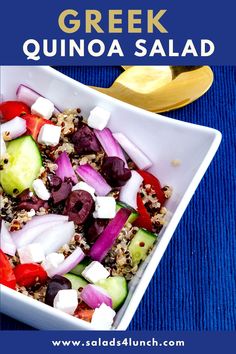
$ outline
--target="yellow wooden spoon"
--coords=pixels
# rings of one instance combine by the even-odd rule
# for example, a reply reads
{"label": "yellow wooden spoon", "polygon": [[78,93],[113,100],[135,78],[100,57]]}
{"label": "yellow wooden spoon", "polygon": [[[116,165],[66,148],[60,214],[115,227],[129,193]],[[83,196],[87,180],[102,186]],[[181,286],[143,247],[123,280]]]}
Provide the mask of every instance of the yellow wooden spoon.
{"label": "yellow wooden spoon", "polygon": [[209,89],[213,82],[213,73],[210,67],[206,66],[197,67],[189,66],[124,66],[125,71],[116,79],[110,88],[92,87],[95,89],[110,96],[150,111],[158,113],[173,110],[184,106],[192,102],[200,97]]}

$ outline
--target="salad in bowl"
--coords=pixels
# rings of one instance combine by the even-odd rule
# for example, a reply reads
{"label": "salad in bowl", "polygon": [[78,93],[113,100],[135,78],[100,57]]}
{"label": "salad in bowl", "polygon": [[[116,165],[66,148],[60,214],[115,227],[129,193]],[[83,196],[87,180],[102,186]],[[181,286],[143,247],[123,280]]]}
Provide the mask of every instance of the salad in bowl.
{"label": "salad in bowl", "polygon": [[0,105],[1,131],[1,151],[0,173],[1,189],[1,218],[0,283],[47,305],[88,322],[101,329],[111,329],[116,314],[128,295],[129,283],[158,240],[158,234],[165,223],[167,211],[165,201],[171,197],[171,187],[161,184],[157,177],[149,172],[152,162],[138,146],[138,142],[131,141],[127,136],[118,131],[111,131],[107,126],[112,117],[111,112],[97,105],[92,109],[88,117],[83,117],[80,108],[70,108],[61,113],[51,101],[24,85],[20,85],[17,90],[17,101],[3,101]]}

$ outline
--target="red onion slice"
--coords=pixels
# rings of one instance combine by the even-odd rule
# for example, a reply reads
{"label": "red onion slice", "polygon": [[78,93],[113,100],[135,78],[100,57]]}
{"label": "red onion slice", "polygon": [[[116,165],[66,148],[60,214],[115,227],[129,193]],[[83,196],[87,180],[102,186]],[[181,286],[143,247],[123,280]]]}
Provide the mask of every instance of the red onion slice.
{"label": "red onion slice", "polygon": [[113,136],[112,133],[109,128],[104,128],[102,131],[94,129],[94,132],[96,136],[103,148],[108,157],[116,156],[123,160],[125,162],[125,166],[127,167],[127,163],[123,152],[120,146],[117,141]]}
{"label": "red onion slice", "polygon": [[152,166],[152,163],[148,157],[131,141],[123,134],[118,132],[119,133],[113,133],[113,136],[118,142],[127,154],[131,159],[138,167],[140,169],[146,170]]}
{"label": "red onion slice", "polygon": [[13,241],[10,233],[7,228],[5,223],[4,220],[2,220],[1,225],[0,244],[0,246],[3,252],[11,256],[15,256],[16,250],[16,246]]}
{"label": "red onion slice", "polygon": [[140,174],[133,170],[131,172],[132,176],[131,177],[123,187],[121,188],[119,196],[119,200],[127,204],[133,208],[137,210],[137,194],[142,183],[143,179],[140,175]]}
{"label": "red onion slice", "polygon": [[65,178],[71,178],[72,181],[76,184],[78,181],[78,179],[73,168],[69,157],[67,153],[65,151],[60,154],[60,156],[56,159],[55,163],[56,163],[58,167],[56,171],[56,175],[61,178],[61,179],[63,182]]}
{"label": "red onion slice", "polygon": [[22,135],[26,132],[27,128],[26,127],[26,121],[23,119],[19,117],[16,117],[10,120],[5,123],[1,124],[1,129],[0,127],[1,134],[5,134],[7,137],[7,138],[11,140],[16,138]]}
{"label": "red onion slice", "polygon": [[112,308],[112,299],[104,289],[98,286],[92,284],[88,284],[88,285],[84,287],[80,295],[81,299],[90,307],[94,309],[99,307],[104,303],[108,306]]}
{"label": "red onion slice", "polygon": [[43,224],[28,228],[25,230],[24,228],[18,231],[12,232],[11,235],[14,242],[17,248],[18,249],[31,243],[41,234],[45,232],[51,228],[58,225],[62,225],[65,221],[57,222],[59,221],[54,221],[52,222],[43,223]]}
{"label": "red onion slice", "polygon": [[99,196],[104,196],[108,194],[112,189],[107,183],[103,176],[92,167],[88,164],[84,164],[84,165],[79,166],[76,170],[77,173],[82,180],[95,189],[96,194]]}
{"label": "red onion slice", "polygon": [[[36,100],[40,97],[44,97],[37,92],[30,88],[26,86],[21,84],[17,89],[16,94],[18,100],[23,102],[27,104],[27,105],[31,107]],[[57,107],[55,107],[54,112],[54,114],[57,114],[61,112]]]}
{"label": "red onion slice", "polygon": [[90,253],[89,254],[92,259],[101,262],[104,258],[113,245],[119,234],[122,229],[126,223],[131,213],[131,210],[126,208],[121,208],[116,214],[116,215],[109,223],[90,249]]}
{"label": "red onion slice", "polygon": [[33,243],[40,243],[44,250],[46,256],[47,255],[53,252],[57,252],[61,247],[70,242],[75,232],[74,222],[67,222],[59,224],[58,224],[52,227],[48,226],[48,230],[47,230],[43,232],[38,236],[37,236]]}
{"label": "red onion slice", "polygon": [[46,223],[55,222],[64,222],[68,221],[68,216],[55,214],[45,214],[47,215],[33,216],[32,219],[27,222],[19,231],[15,231],[11,233],[12,235],[16,233],[19,236],[25,233],[25,231],[33,227],[39,226]]}
{"label": "red onion slice", "polygon": [[58,267],[56,270],[50,272],[50,277],[52,277],[55,275],[63,275],[69,272],[77,265],[82,261],[85,256],[85,255],[81,248],[79,247],[77,247],[73,252],[73,253],[66,258]]}
{"label": "red onion slice", "polygon": [[41,97],[37,92],[29,88],[24,85],[20,85],[17,89],[16,94],[18,100],[27,104],[30,108],[33,104],[37,99],[37,98]]}

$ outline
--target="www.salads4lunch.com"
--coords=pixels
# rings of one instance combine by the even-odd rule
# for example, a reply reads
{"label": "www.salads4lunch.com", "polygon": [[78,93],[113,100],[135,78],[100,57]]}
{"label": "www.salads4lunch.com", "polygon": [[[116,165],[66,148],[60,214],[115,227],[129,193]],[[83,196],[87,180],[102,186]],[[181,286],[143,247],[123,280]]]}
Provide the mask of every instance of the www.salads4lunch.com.
{"label": "www.salads4lunch.com", "polygon": [[[168,14],[168,10],[164,9],[155,10],[151,9],[144,10],[140,9],[131,9],[125,11],[121,9],[113,9],[109,10],[105,13],[95,9],[84,10],[80,12],[74,9],[66,9],[59,13],[57,20],[57,26],[65,38],[45,38],[41,39],[31,38],[26,39],[23,43],[22,49],[28,60],[38,61],[43,57],[82,57],[86,56],[97,57],[111,57],[116,56],[121,57],[125,57],[127,49],[134,57],[152,57],[156,56],[167,57],[209,57],[215,52],[215,46],[212,40],[208,38],[204,38],[196,40],[189,38],[177,44],[174,39],[169,38],[170,34],[165,22],[165,18]],[[125,33],[129,36],[128,45],[124,38],[119,36]],[[109,34],[109,40],[103,40],[104,34]],[[72,36],[78,35],[78,39],[70,38],[70,34]],[[155,35],[162,38],[152,38]],[[87,38],[81,38],[82,34]],[[133,41],[132,35],[136,35]],[[91,38],[92,35],[98,38]]]}

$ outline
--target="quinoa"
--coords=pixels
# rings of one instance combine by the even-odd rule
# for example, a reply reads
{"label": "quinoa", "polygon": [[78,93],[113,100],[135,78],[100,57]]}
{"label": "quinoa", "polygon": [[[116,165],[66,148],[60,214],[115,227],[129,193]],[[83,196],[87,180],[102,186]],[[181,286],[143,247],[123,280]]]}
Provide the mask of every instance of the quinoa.
{"label": "quinoa", "polygon": [[17,252],[16,255],[12,257],[10,256],[8,256],[8,259],[12,266],[13,267],[14,267],[18,264],[20,263],[19,257]]}
{"label": "quinoa", "polygon": [[[56,147],[41,145],[39,146],[42,158],[43,164],[38,177],[42,180],[46,187],[49,188],[49,175],[55,175],[57,168],[56,160],[63,151],[69,155],[74,171],[79,165],[90,164],[95,170],[100,171],[102,166],[105,154],[102,148],[99,152],[90,154],[78,155],[75,151],[74,144],[70,142],[72,134],[76,132],[81,124],[85,123],[79,108],[75,109],[69,109],[51,118],[53,123],[61,127],[61,133],[60,142]],[[130,243],[139,229],[128,222],[122,229],[115,243],[106,256],[102,263],[112,276],[124,276],[127,281],[131,280],[138,270],[138,264],[134,265],[129,250]],[[1,218],[8,222],[10,231],[16,231],[22,228],[34,215],[59,214],[64,214],[65,202],[63,201],[56,205],[49,201],[47,205],[41,207],[36,211],[33,209],[29,211],[17,209],[17,202],[15,198],[8,196],[1,188],[0,192],[1,214]],[[143,183],[140,187],[139,193],[146,208],[150,215],[154,233],[158,234],[166,222],[167,209],[162,206],[155,191],[151,185]],[[79,246],[87,256],[91,247],[86,238],[86,230],[84,226],[75,225],[75,232],[69,244],[65,244],[58,252],[63,254],[66,259]],[[17,291],[39,301],[44,302],[47,287],[47,283],[43,286],[37,283],[34,287],[28,288],[21,286],[17,286]],[[166,199],[170,198],[172,193],[172,188],[165,185],[162,189]],[[20,263],[17,252],[14,257],[8,257],[13,267]],[[114,197],[117,200],[119,196],[119,189],[113,189],[109,195]],[[137,169],[135,163],[128,158],[127,162],[130,169]],[[9,162],[5,158],[4,163]]]}
{"label": "quinoa", "polygon": [[30,213],[23,209],[24,210],[17,210],[16,207],[16,201],[11,197],[2,192],[0,196],[0,206],[1,214],[0,215],[2,219],[9,223],[9,230],[12,231],[16,231],[20,229],[32,218],[31,213]]}
{"label": "quinoa", "polygon": [[173,188],[169,186],[164,186],[162,189],[164,193],[166,199],[168,199],[172,196],[173,190]]}
{"label": "quinoa", "polygon": [[79,123],[82,122],[83,122],[83,117],[79,114],[78,113],[78,109],[70,109],[66,110],[62,113],[58,114],[56,118],[54,120],[56,124],[62,128],[62,136],[65,137],[69,135],[70,135],[76,131]]}
{"label": "quinoa", "polygon": [[132,263],[132,259],[128,247],[132,239],[138,230],[138,227],[132,227],[132,225],[128,223],[121,231],[115,243],[105,258],[103,263],[104,263],[105,268],[109,271],[111,275],[116,276],[114,275],[125,276],[126,280],[130,280],[137,271],[138,267],[137,265],[133,266]]}
{"label": "quinoa", "polygon": [[41,208],[40,207],[38,211],[36,211],[36,215],[40,216],[48,214],[48,210],[46,208],[42,207]]}
{"label": "quinoa", "polygon": [[[166,223],[166,219],[167,209],[164,207],[162,207],[160,201],[159,201],[155,191],[150,184],[142,184],[140,188],[140,193],[142,197],[143,202],[151,217],[152,224],[153,228],[153,232],[158,234]],[[172,194],[172,188],[169,186],[163,186],[162,190],[166,199],[170,198]]]}
{"label": "quinoa", "polygon": [[177,167],[181,165],[181,160],[177,159],[175,159],[171,161],[171,165],[174,167]]}
{"label": "quinoa", "polygon": [[45,297],[47,288],[47,284],[46,284],[42,286],[41,284],[37,283],[32,287],[27,289],[26,287],[17,285],[16,290],[16,291],[29,297],[44,303],[45,301]]}
{"label": "quinoa", "polygon": [[157,231],[155,232],[160,232],[160,231],[162,228],[166,223],[166,219],[167,209],[164,207],[162,207],[159,212],[160,213],[156,213],[151,217],[152,225],[153,223],[153,228]]}
{"label": "quinoa", "polygon": [[85,238],[84,233],[78,233],[76,232],[69,243],[64,245],[58,252],[58,253],[62,253],[65,257],[66,258],[78,247],[80,247],[85,254],[89,252],[90,247]]}
{"label": "quinoa", "polygon": [[53,152],[53,158],[56,159],[59,157],[62,152],[66,152],[69,156],[70,155],[75,153],[74,149],[74,145],[73,144],[68,142],[66,138],[65,141],[62,142],[61,145],[56,148]]}
{"label": "quinoa", "polygon": [[161,206],[161,204],[158,199],[155,191],[151,186],[150,184],[146,184],[141,186],[140,191],[144,205],[151,211],[155,210],[159,210]]}
{"label": "quinoa", "polygon": [[79,158],[76,154],[74,158],[72,158],[72,164],[74,169],[76,169],[79,165],[90,164],[94,169],[99,171],[101,168],[103,161],[105,155],[103,151],[102,151],[95,154],[81,155]]}

